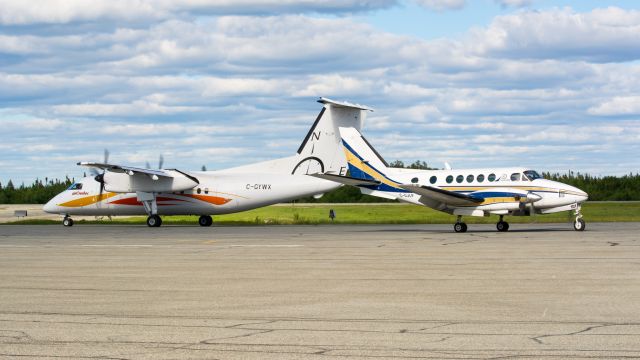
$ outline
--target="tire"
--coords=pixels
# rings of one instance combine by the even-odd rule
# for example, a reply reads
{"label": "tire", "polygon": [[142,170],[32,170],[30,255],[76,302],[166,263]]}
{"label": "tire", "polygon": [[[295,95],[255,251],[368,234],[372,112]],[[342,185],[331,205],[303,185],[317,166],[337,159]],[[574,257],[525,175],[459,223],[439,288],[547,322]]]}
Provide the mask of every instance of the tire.
{"label": "tire", "polygon": [[160,227],[162,222],[161,218],[157,215],[152,215],[147,218],[147,225],[150,227]]}
{"label": "tire", "polygon": [[509,227],[509,225],[507,222],[501,221],[496,224],[496,227],[499,232],[504,232],[508,231]]}
{"label": "tire", "polygon": [[70,227],[74,225],[74,223],[72,219],[70,218],[65,218],[63,221],[63,225],[66,227]]}
{"label": "tire", "polygon": [[457,233],[463,233],[467,231],[467,225],[464,223],[458,223],[454,224],[454,231]]}
{"label": "tire", "polygon": [[579,218],[574,222],[574,229],[577,231],[584,231],[586,227],[586,223],[583,219]]}
{"label": "tire", "polygon": [[199,218],[198,222],[200,226],[204,227],[208,227],[212,225],[213,221],[212,217],[208,215],[203,215]]}

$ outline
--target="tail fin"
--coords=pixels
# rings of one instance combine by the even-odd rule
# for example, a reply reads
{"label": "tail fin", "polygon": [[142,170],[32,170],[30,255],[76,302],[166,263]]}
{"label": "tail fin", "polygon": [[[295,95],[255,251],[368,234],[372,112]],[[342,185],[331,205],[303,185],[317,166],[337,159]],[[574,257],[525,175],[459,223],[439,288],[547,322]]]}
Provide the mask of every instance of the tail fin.
{"label": "tail fin", "polygon": [[352,178],[378,182],[378,184],[369,186],[365,185],[360,189],[365,193],[386,198],[395,199],[395,196],[383,193],[407,192],[400,187],[401,183],[390,178],[390,172],[392,172],[388,164],[382,157],[360,133],[356,128],[345,128],[341,127],[339,130],[342,140],[342,144],[349,170],[349,176]]}
{"label": "tail fin", "polygon": [[348,127],[360,130],[368,112],[373,110],[365,106],[343,102],[338,102],[322,97],[318,102],[325,104],[323,108],[297,151],[296,160],[291,174],[302,174],[325,173],[342,175],[346,174],[347,166],[344,155],[341,150],[341,145],[340,127]]}
{"label": "tail fin", "polygon": [[342,144],[351,177],[369,180],[380,180],[380,176],[385,177],[389,166],[387,162],[382,157],[369,143],[360,133],[357,129],[349,127],[342,127],[339,129],[342,140]]}

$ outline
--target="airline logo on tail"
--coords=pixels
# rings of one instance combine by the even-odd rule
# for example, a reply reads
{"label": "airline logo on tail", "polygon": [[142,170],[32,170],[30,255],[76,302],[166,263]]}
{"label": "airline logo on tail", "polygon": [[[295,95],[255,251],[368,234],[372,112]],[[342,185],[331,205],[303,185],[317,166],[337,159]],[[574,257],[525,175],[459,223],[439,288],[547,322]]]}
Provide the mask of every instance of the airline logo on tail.
{"label": "airline logo on tail", "polygon": [[343,148],[351,177],[366,180],[375,180],[381,183],[378,185],[365,186],[373,190],[392,192],[408,192],[399,187],[400,183],[388,177],[384,172],[387,168],[387,162],[375,151],[355,128],[345,128],[341,127],[339,130],[341,135]]}

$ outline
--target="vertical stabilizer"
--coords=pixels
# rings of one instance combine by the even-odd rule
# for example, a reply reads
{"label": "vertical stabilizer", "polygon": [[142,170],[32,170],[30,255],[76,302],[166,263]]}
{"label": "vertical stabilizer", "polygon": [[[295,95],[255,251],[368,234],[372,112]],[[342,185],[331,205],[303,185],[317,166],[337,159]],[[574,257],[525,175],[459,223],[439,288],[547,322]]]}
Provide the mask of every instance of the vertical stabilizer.
{"label": "vertical stabilizer", "polygon": [[373,110],[365,106],[344,102],[335,101],[325,98],[320,98],[319,102],[324,104],[323,108],[305,137],[297,152],[295,163],[292,170],[292,174],[304,174],[325,173],[342,175],[346,174],[347,164],[341,146],[340,127],[348,127],[360,130],[366,117],[367,112]]}
{"label": "vertical stabilizer", "polygon": [[386,177],[387,170],[389,166],[387,162],[382,157],[360,133],[357,129],[348,127],[341,127],[339,130],[342,140],[342,144],[348,165],[351,177],[370,180],[381,180]]}

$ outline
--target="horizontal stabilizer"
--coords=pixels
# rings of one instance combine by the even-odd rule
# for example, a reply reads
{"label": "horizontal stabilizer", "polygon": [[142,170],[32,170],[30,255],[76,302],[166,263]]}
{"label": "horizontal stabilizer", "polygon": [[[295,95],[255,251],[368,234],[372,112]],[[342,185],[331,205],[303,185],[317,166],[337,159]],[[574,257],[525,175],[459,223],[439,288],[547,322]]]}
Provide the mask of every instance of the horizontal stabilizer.
{"label": "horizontal stabilizer", "polygon": [[310,176],[332,181],[340,183],[347,185],[356,186],[377,186],[382,182],[375,180],[369,180],[337,175],[331,174],[310,174]]}
{"label": "horizontal stabilizer", "polygon": [[475,196],[462,194],[434,187],[413,185],[405,184],[407,185],[400,185],[400,187],[406,190],[436,201],[449,205],[472,205],[482,203],[485,199]]}

